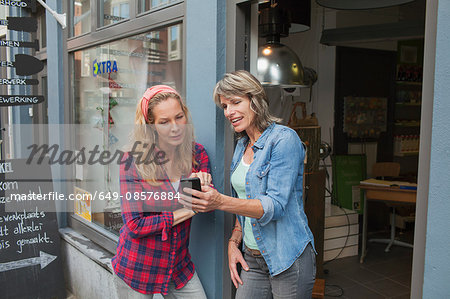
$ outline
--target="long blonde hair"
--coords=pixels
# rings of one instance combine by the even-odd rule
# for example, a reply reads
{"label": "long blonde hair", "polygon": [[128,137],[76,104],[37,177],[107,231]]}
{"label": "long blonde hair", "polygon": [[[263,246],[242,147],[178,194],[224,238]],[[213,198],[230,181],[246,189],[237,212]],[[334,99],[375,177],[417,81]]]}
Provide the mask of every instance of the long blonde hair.
{"label": "long blonde hair", "polygon": [[[187,124],[185,127],[185,136],[182,144],[178,145],[175,150],[175,156],[178,160],[174,165],[177,171],[184,175],[189,175],[195,163],[194,156],[195,148],[194,135],[190,115],[187,107],[178,94],[170,92],[159,92],[148,101],[147,122],[142,111],[142,101],[146,100],[142,97],[137,106],[135,118],[135,124],[133,132],[131,136],[131,142],[135,148],[135,152],[139,153],[143,157],[147,157],[154,144],[158,148],[158,134],[153,126],[155,119],[153,112],[154,108],[160,103],[170,98],[174,98],[178,101],[187,120]],[[141,177],[153,185],[159,185],[162,178],[164,178],[164,172],[163,167],[153,162],[151,163],[135,163],[138,171]]]}

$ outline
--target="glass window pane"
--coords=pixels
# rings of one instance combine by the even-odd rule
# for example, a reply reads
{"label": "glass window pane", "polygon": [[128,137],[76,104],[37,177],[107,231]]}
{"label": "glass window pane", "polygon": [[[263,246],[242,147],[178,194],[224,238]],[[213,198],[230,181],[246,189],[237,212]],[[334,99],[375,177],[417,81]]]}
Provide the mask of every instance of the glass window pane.
{"label": "glass window pane", "polygon": [[6,19],[7,13],[7,6],[0,6],[0,18],[2,19]]}
{"label": "glass window pane", "polygon": [[[182,92],[182,57],[180,48],[174,49],[179,51],[180,59],[169,59],[169,47],[173,42],[181,44],[181,32],[182,25],[178,24],[87,49],[74,52],[74,70],[72,74],[72,81],[74,89],[74,123],[84,125],[76,128],[76,150],[84,148],[88,149],[97,146],[101,150],[113,153],[124,148],[128,144],[130,128],[133,127],[136,105],[146,89],[152,85],[167,84]],[[91,194],[103,192],[120,192],[119,179],[119,163],[112,162],[105,165],[98,163],[85,164],[75,170],[77,179],[73,193]],[[101,200],[97,198],[90,203],[91,215],[91,221],[100,226],[117,233],[122,225],[119,202],[107,199]]]}
{"label": "glass window pane", "polygon": [[46,14],[44,10],[41,15],[39,17],[39,22],[40,30],[39,28],[40,44],[40,49],[45,48],[46,48],[46,43],[47,39],[46,34]]}
{"label": "glass window pane", "polygon": [[[0,74],[1,78],[8,78],[8,68],[4,67],[3,67],[1,68],[0,69]],[[8,85],[0,85],[0,93],[5,95],[8,94]],[[7,47],[0,47],[0,57],[7,57]],[[3,41],[7,39],[5,37],[1,37],[0,40],[1,40]],[[1,8],[0,6],[0,10],[2,10]]]}
{"label": "glass window pane", "polygon": [[156,9],[164,7],[177,2],[182,2],[179,0],[140,0],[139,3],[139,13],[140,13],[154,9]]}
{"label": "glass window pane", "polygon": [[122,15],[120,15],[124,18],[129,18],[129,4],[127,3],[125,3],[120,5],[120,12],[122,12]]}
{"label": "glass window pane", "polygon": [[105,0],[100,2],[102,7],[104,8],[99,10],[103,12],[103,17],[100,23],[100,26],[105,26],[111,24],[116,23],[122,20],[129,18],[129,0]]}
{"label": "glass window pane", "polygon": [[169,61],[172,61],[181,59],[181,29],[180,25],[174,25],[169,28],[168,49],[169,49],[168,58]]}
{"label": "glass window pane", "polygon": [[91,31],[91,13],[90,0],[71,0],[72,9],[73,13],[73,36],[77,36]]}

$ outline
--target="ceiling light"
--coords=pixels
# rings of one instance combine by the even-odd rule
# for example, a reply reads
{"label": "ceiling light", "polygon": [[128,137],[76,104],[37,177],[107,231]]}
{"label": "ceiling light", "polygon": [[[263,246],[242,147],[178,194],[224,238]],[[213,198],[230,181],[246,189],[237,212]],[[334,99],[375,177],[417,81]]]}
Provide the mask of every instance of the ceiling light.
{"label": "ceiling light", "polygon": [[[302,0],[298,1],[283,0],[273,1],[259,6],[259,37],[266,38],[266,44],[258,48],[257,71],[257,77],[263,85],[269,86],[280,85],[284,87],[291,86],[299,86],[304,87],[309,86],[305,81],[304,74],[304,70],[300,60],[293,50],[279,42],[280,38],[288,36],[290,31],[292,16],[298,14],[299,4],[307,2],[306,9],[308,16],[310,13],[310,2]],[[307,17],[308,24],[298,24],[309,28],[309,23],[310,17]]]}
{"label": "ceiling light", "polygon": [[278,42],[269,42],[259,48],[257,63],[257,76],[263,85],[278,85],[289,86],[293,85],[300,86],[307,86],[304,81],[304,71],[300,60],[295,53],[288,47]]}

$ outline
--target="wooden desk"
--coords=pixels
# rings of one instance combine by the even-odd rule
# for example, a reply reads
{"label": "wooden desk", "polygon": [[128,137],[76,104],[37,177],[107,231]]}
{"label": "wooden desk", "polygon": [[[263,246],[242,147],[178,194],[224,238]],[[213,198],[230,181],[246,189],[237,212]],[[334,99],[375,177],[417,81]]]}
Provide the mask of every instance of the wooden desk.
{"label": "wooden desk", "polygon": [[365,198],[363,214],[363,224],[362,247],[360,261],[360,263],[363,263],[366,253],[367,231],[367,209],[369,200],[396,203],[415,204],[416,200],[416,196],[417,190],[403,189],[398,188],[400,187],[394,187],[374,186],[370,185],[360,184],[360,188],[365,191]]}

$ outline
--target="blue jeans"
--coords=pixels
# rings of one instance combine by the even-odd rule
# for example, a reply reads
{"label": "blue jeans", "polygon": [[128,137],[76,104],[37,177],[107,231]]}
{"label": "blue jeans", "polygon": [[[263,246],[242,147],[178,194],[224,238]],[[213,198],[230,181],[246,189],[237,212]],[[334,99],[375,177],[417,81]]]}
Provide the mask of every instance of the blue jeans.
{"label": "blue jeans", "polygon": [[290,268],[275,276],[270,276],[267,265],[263,257],[255,257],[246,249],[244,253],[244,257],[249,267],[249,271],[241,270],[241,278],[244,284],[239,286],[236,295],[236,299],[268,299],[272,298],[277,299],[292,298],[307,299],[311,298],[315,280],[316,268],[316,260],[315,253],[310,242],[303,252]]}

